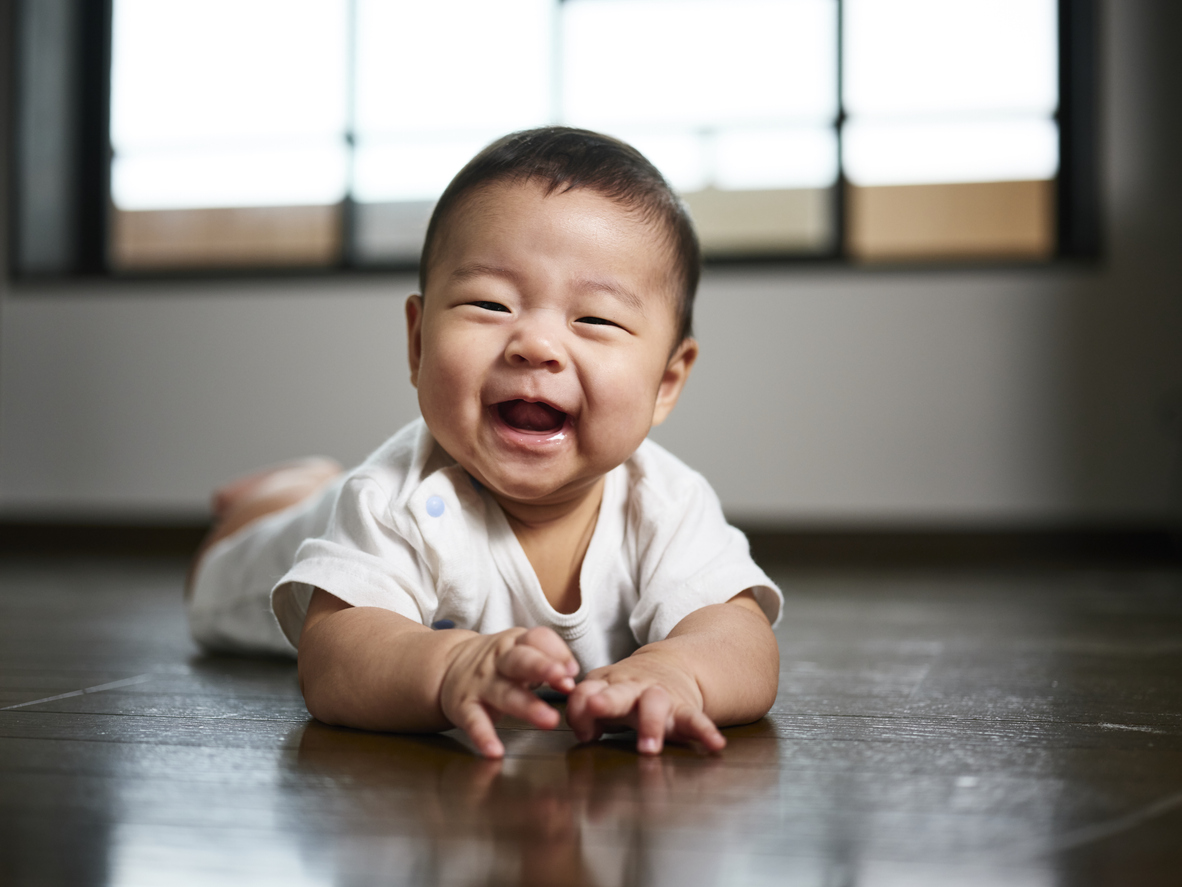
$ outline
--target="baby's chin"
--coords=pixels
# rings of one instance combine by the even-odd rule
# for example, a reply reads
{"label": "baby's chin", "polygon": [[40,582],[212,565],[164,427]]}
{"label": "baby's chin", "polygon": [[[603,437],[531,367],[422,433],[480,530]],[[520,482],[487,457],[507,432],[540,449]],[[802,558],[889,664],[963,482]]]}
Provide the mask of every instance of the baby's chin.
{"label": "baby's chin", "polygon": [[571,473],[567,472],[551,472],[527,465],[509,467],[501,465],[482,471],[475,466],[464,465],[463,459],[457,461],[504,507],[517,507],[513,509],[548,508],[577,503],[602,480],[604,473],[586,472]]}
{"label": "baby's chin", "polygon": [[535,476],[531,477],[505,477],[503,474],[490,479],[485,479],[473,474],[495,499],[504,504],[511,503],[516,505],[545,507],[557,505],[576,500],[599,481],[603,475],[588,478],[549,480]]}

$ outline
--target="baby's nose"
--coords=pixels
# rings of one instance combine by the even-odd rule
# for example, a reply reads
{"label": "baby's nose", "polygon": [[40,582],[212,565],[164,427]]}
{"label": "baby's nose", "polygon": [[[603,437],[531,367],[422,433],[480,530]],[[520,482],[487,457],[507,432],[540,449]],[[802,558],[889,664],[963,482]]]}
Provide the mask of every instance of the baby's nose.
{"label": "baby's nose", "polygon": [[561,343],[560,333],[541,321],[533,321],[521,325],[511,338],[506,349],[506,358],[513,366],[546,368],[555,371],[562,369],[566,363],[566,355]]}

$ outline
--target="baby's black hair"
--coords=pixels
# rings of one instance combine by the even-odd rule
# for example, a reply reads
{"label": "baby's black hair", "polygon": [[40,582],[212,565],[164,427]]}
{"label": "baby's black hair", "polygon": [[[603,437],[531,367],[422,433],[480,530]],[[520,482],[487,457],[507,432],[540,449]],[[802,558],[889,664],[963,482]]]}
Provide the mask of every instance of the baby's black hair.
{"label": "baby's black hair", "polygon": [[659,222],[665,229],[678,282],[677,298],[678,343],[692,334],[693,303],[700,277],[701,255],[698,239],[685,206],[658,171],[639,151],[620,140],[587,130],[558,126],[550,126],[508,134],[485,147],[456,175],[438,200],[429,223],[419,265],[419,290],[424,293],[438,240],[452,213],[464,198],[487,185],[508,181],[539,181],[547,195],[585,187]]}

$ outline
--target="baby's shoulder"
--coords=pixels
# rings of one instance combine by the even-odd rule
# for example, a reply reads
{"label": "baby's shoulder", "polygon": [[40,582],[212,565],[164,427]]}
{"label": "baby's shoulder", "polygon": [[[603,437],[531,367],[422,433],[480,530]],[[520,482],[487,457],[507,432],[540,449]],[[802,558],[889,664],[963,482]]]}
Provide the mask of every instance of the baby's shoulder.
{"label": "baby's shoulder", "polygon": [[685,509],[699,507],[705,502],[716,503],[717,497],[705,477],[654,441],[646,439],[622,467],[626,481],[627,508],[634,518],[643,522],[660,521]]}
{"label": "baby's shoulder", "polygon": [[436,444],[421,417],[403,427],[374,451],[359,465],[348,473],[343,485],[345,495],[357,495],[367,492],[378,495],[387,506],[394,507],[412,495],[426,477],[442,465],[435,464],[442,457],[451,461]]}

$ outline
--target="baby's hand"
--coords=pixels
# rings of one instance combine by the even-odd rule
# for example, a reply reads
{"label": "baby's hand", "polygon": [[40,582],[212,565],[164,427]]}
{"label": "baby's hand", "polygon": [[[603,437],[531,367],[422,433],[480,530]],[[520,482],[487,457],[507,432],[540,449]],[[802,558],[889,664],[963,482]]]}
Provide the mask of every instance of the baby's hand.
{"label": "baby's hand", "polygon": [[593,741],[612,728],[632,728],[638,732],[637,750],[644,754],[658,754],[666,741],[697,741],[710,751],[720,751],[727,743],[716,726],[704,712],[702,695],[693,676],[656,653],[640,653],[609,666],[592,671],[567,699],[567,721],[581,742]]}
{"label": "baby's hand", "polygon": [[512,715],[543,729],[554,729],[560,718],[558,712],[533,694],[530,689],[544,683],[561,692],[568,693],[575,689],[574,677],[580,669],[568,647],[553,630],[542,626],[529,629],[516,628],[490,635],[477,635],[456,646],[441,685],[440,702],[444,714],[451,723],[465,731],[483,755],[492,758],[502,757],[505,751],[493,725],[503,715]]}

